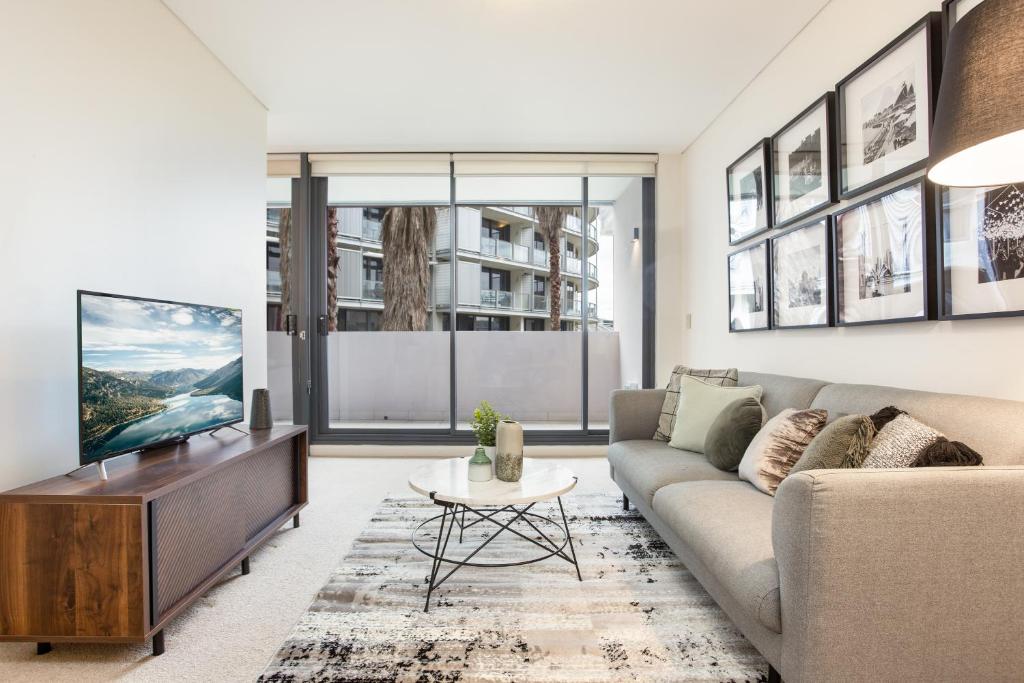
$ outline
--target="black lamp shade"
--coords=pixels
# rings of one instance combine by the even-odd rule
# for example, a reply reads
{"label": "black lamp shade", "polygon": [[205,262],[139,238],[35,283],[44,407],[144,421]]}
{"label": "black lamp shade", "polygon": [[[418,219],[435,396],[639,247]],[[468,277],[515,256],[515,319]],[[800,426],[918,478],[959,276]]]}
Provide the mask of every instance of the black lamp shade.
{"label": "black lamp shade", "polygon": [[956,21],[949,38],[931,137],[929,178],[934,182],[949,186],[994,186],[1024,181],[1024,0],[986,0]]}

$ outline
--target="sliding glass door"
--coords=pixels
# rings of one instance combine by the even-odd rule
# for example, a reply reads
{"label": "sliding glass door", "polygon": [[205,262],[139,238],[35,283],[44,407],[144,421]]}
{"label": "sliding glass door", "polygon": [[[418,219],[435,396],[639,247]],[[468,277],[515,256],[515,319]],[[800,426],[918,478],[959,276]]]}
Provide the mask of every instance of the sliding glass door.
{"label": "sliding glass door", "polygon": [[421,162],[349,161],[349,154],[342,163],[311,164],[309,195],[311,199],[309,280],[311,317],[317,321],[311,344],[312,368],[308,387],[316,440],[322,443],[470,442],[472,411],[482,400],[525,425],[529,442],[579,443],[607,438],[609,393],[617,388],[642,386],[653,342],[640,314],[654,297],[641,286],[647,263],[638,231],[653,230],[653,218],[642,211],[645,202],[653,206],[653,186],[639,175],[515,174],[459,172],[458,164]]}

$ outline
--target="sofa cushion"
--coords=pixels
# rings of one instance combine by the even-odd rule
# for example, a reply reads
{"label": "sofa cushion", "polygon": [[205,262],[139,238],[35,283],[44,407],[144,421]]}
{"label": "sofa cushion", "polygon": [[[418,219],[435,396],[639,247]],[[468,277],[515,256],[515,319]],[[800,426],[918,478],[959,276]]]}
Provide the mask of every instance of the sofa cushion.
{"label": "sofa cushion", "polygon": [[742,481],[696,481],[673,484],[659,489],[653,498],[652,509],[689,547],[739,605],[765,627],[777,633],[782,633],[779,575],[772,543],[772,520],[773,498]]}
{"label": "sofa cushion", "polygon": [[[981,454],[986,465],[1024,465],[1024,402],[959,395],[934,393],[878,386],[847,384],[832,384],[822,388],[811,407],[828,409],[830,413],[871,414],[885,406],[896,406],[930,427],[946,435],[949,439],[963,442]],[[753,383],[764,385],[767,400],[770,388],[761,380],[762,376],[751,373]],[[740,384],[744,383],[745,373],[740,372]]]}
{"label": "sofa cushion", "polygon": [[723,387],[706,384],[700,380],[684,376],[681,380],[678,410],[670,442],[671,447],[695,452],[703,453],[707,434],[718,415],[735,400],[749,397],[759,401],[761,394],[761,386],[735,387]]}
{"label": "sofa cushion", "polygon": [[818,380],[755,372],[739,372],[738,386],[760,385],[763,390],[761,402],[766,411],[766,418],[770,419],[786,408],[792,408],[800,410],[816,406],[811,405],[821,389],[829,383]]}
{"label": "sofa cushion", "polygon": [[738,372],[736,368],[722,369],[696,369],[681,365],[677,365],[673,370],[666,389],[657,429],[652,438],[665,442],[670,441],[676,417],[680,392],[680,381],[683,376],[695,377],[711,385],[733,387],[737,385]]}
{"label": "sofa cushion", "polygon": [[617,481],[625,480],[632,489],[642,495],[646,504],[650,505],[656,491],[664,486],[682,481],[713,480],[737,481],[737,474],[719,470],[711,465],[703,455],[671,448],[666,442],[645,439],[617,442],[608,447],[608,458]]}

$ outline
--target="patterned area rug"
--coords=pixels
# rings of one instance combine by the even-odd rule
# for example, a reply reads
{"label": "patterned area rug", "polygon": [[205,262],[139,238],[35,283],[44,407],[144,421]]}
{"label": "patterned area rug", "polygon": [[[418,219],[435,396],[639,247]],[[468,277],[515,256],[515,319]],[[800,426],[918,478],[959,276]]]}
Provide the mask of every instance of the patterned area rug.
{"label": "patterned area rug", "polygon": [[[566,681],[595,683],[601,681],[766,681],[767,665],[637,511],[622,512],[618,499],[605,495],[570,495],[563,499],[584,581],[579,581],[571,564],[555,556],[536,564],[505,568],[461,568],[434,593],[429,614],[423,611],[430,559],[412,548],[412,528],[441,511],[427,499],[386,499],[263,674],[259,681]],[[504,532],[475,558],[489,561],[520,560],[536,555],[537,547]],[[467,529],[461,548],[456,527],[446,556],[463,557],[497,527],[483,523]],[[538,504],[532,511],[560,521],[556,502]],[[436,522],[427,525],[419,537],[423,546],[436,540]],[[538,527],[557,541],[557,528],[542,525]],[[527,525],[519,523],[521,532],[539,538]]]}

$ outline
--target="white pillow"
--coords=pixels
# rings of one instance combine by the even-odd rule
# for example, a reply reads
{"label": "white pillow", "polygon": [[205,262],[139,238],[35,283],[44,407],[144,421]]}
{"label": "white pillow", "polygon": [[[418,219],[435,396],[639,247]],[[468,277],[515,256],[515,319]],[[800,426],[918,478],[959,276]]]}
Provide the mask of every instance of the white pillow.
{"label": "white pillow", "polygon": [[710,427],[721,412],[735,400],[750,397],[760,401],[763,391],[761,386],[725,387],[711,385],[689,376],[682,376],[680,382],[680,393],[676,417],[669,445],[675,448],[700,453],[704,453],[704,444]]}
{"label": "white pillow", "polygon": [[813,439],[825,425],[829,412],[820,409],[808,410],[785,409],[767,422],[755,436],[745,452],[738,469],[740,479],[748,481],[761,491],[773,496],[779,485]]}

